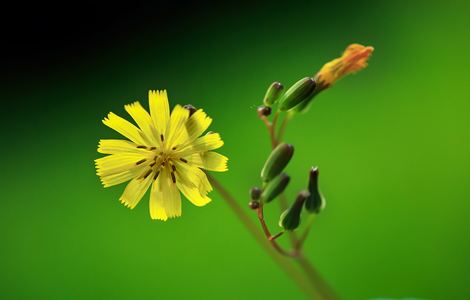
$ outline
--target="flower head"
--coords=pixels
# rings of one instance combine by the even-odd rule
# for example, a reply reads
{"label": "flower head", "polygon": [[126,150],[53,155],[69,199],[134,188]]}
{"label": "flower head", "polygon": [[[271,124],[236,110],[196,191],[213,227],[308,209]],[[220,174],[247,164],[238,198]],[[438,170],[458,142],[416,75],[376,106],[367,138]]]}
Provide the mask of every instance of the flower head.
{"label": "flower head", "polygon": [[351,44],[346,48],[341,57],[335,59],[325,64],[316,75],[315,79],[320,88],[324,89],[330,86],[339,79],[351,73],[354,73],[363,69],[367,66],[367,61],[374,49],[372,46],[365,46],[358,44]]}
{"label": "flower head", "polygon": [[195,111],[176,105],[170,114],[169,104],[166,91],[149,91],[149,99],[150,115],[138,101],[125,106],[125,110],[132,116],[138,127],[111,112],[103,121],[105,125],[120,133],[129,140],[112,139],[103,139],[99,141],[98,152],[109,155],[95,160],[97,172],[105,188],[129,181],[120,199],[122,203],[131,209],[135,207],[150,187],[150,214],[152,219],[166,220],[181,215],[181,199],[180,192],[191,202],[197,206],[204,206],[212,200],[206,195],[213,189],[205,173],[202,169],[214,171],[226,171],[228,158],[212,151],[222,146],[223,142],[219,134],[210,132],[205,135],[201,136],[213,120],[201,109]]}

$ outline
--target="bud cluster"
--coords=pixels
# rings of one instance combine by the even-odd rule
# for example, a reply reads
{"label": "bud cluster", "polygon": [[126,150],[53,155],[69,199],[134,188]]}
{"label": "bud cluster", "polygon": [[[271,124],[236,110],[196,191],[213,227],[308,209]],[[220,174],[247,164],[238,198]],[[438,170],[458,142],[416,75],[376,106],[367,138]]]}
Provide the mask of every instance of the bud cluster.
{"label": "bud cluster", "polygon": [[[263,183],[263,188],[255,187],[250,190],[250,194],[251,200],[249,204],[250,208],[257,209],[262,205],[270,203],[277,198],[280,194],[284,192],[290,181],[290,177],[283,171],[293,157],[294,148],[291,144],[281,143],[271,152],[264,165],[261,171],[260,177]],[[286,210],[282,214],[280,218],[279,225],[286,230],[295,230],[300,224],[303,207],[309,213],[318,214],[324,206],[324,201],[318,189],[318,168],[314,167],[309,171],[309,178],[308,189],[300,192],[292,205]]]}
{"label": "bud cluster", "polygon": [[[283,193],[289,184],[291,179],[285,170],[294,154],[294,146],[282,142],[287,123],[299,113],[306,112],[314,99],[318,94],[334,85],[335,82],[347,75],[355,73],[365,68],[368,60],[374,49],[373,47],[356,44],[350,44],[340,57],[328,62],[314,75],[302,78],[286,88],[279,82],[273,82],[268,88],[264,96],[262,105],[258,107],[257,112],[260,119],[266,126],[273,149],[262,167],[260,175],[261,183],[260,187],[255,187],[250,190],[250,198],[249,207],[257,212],[257,216],[263,231],[267,239],[276,251],[283,255],[298,258],[301,254],[302,246],[316,217],[325,207],[325,201],[319,189],[319,171],[317,167],[311,167],[308,174],[308,183],[305,189],[300,191],[294,200],[290,203]],[[278,225],[284,229],[276,234],[272,234],[265,220],[264,206],[275,201],[278,197],[281,210]],[[286,233],[290,238],[292,250],[287,252],[277,241],[278,238]],[[292,231],[297,230],[303,221],[305,223],[300,234],[293,234]]]}
{"label": "bud cluster", "polygon": [[263,106],[258,107],[258,114],[261,116],[269,116],[271,113],[271,107],[277,104],[278,110],[281,112],[304,112],[313,98],[323,89],[323,85],[318,85],[316,80],[312,77],[305,77],[296,82],[286,91],[284,91],[284,87],[280,82],[275,82],[270,85],[267,90],[263,100]]}

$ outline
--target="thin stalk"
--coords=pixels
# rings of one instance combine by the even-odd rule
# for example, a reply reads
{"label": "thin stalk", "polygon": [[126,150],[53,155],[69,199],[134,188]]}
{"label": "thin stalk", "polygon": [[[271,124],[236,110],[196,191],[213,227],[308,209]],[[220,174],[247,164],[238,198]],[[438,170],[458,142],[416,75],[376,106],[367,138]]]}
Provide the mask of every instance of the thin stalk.
{"label": "thin stalk", "polygon": [[214,187],[242,222],[242,223],[255,239],[275,262],[299,287],[310,299],[321,299],[318,292],[314,288],[291,263],[288,259],[275,252],[271,245],[270,245],[259,231],[258,228],[252,220],[240,206],[232,195],[214,178],[208,174],[208,179]]}
{"label": "thin stalk", "polygon": [[293,254],[287,251],[280,246],[276,241],[274,237],[271,233],[266,223],[265,224],[263,209],[263,204],[261,204],[257,211],[258,218],[261,225],[264,233],[266,237],[274,249],[282,255],[287,256],[293,256]]}
{"label": "thin stalk", "polygon": [[308,235],[313,224],[313,222],[315,218],[315,214],[311,214],[308,220],[303,233],[299,237],[295,246],[296,249],[301,249]]}
{"label": "thin stalk", "polygon": [[292,114],[288,112],[285,116],[280,126],[279,131],[276,138],[275,136],[275,138],[277,141],[281,141],[284,135],[286,127],[288,123],[291,118]]}

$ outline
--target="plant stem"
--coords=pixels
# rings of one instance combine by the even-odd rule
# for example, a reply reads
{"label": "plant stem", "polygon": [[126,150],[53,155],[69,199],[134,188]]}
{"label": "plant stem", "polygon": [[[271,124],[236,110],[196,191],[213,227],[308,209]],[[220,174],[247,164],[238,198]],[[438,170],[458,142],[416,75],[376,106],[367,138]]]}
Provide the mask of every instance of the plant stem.
{"label": "plant stem", "polygon": [[310,214],[309,218],[305,227],[304,231],[301,235],[297,240],[297,242],[295,246],[296,249],[301,249],[309,233],[316,215],[314,214]]}
{"label": "plant stem", "polygon": [[281,124],[279,131],[277,135],[278,136],[274,138],[278,140],[276,141],[281,141],[283,137],[287,124],[289,121],[291,117],[291,113],[288,112],[285,116]]}
{"label": "plant stem", "polygon": [[263,209],[263,204],[261,204],[257,211],[258,218],[261,225],[264,233],[266,237],[275,250],[280,254],[286,256],[293,256],[293,254],[283,249],[275,240],[270,232],[270,231],[266,223],[265,224]]}
{"label": "plant stem", "polygon": [[320,295],[302,275],[290,262],[288,259],[275,252],[272,247],[258,230],[258,228],[252,220],[240,206],[231,194],[213,177],[208,174],[208,178],[211,183],[234,212],[255,239],[277,264],[304,292],[310,299],[321,299]]}
{"label": "plant stem", "polygon": [[298,255],[295,259],[297,263],[298,263],[300,267],[305,273],[318,292],[320,293],[323,299],[331,299],[329,300],[339,299],[337,295],[333,291],[332,289],[320,275],[309,261],[304,255],[303,253],[299,251]]}

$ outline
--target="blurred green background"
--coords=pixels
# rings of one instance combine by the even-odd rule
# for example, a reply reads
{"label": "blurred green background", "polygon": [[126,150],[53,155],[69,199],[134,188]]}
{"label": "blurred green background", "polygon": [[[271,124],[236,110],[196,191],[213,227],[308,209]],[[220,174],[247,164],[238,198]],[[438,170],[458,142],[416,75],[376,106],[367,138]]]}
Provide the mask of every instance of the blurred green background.
{"label": "blurred green background", "polygon": [[[287,171],[294,177],[288,192],[291,197],[306,184],[308,168],[314,164],[321,168],[321,187],[328,205],[316,222],[306,246],[306,254],[343,299],[403,298],[446,299],[470,299],[470,190],[468,171],[470,167],[470,94],[468,89],[470,1],[285,2],[232,4],[202,7],[185,20],[180,19],[164,27],[146,26],[84,55],[39,71],[24,73],[18,70],[2,88],[5,102],[3,119],[1,236],[0,261],[0,291],[2,299],[303,299],[304,295],[263,251],[216,192],[212,192],[213,203],[201,209],[183,201],[183,217],[165,222],[150,221],[147,195],[133,212],[117,201],[125,185],[104,189],[95,173],[93,160],[101,156],[95,151],[99,139],[119,136],[100,122],[110,110],[127,118],[123,105],[139,99],[147,106],[147,89],[168,89],[171,103],[189,103],[202,108],[215,120],[210,129],[221,133],[226,145],[219,151],[230,158],[228,173],[214,174],[235,195],[241,206],[246,207],[249,188],[259,183],[259,171],[269,151],[268,137],[255,112],[269,83],[277,80],[288,86],[300,78],[314,73],[327,61],[337,57],[348,44],[355,42],[376,47],[367,70],[339,81],[335,87],[319,95],[309,113],[296,118],[290,123],[285,140],[295,145],[297,151]],[[267,208],[270,226],[276,229],[278,209],[275,204]],[[167,12],[155,10],[155,19]]]}

